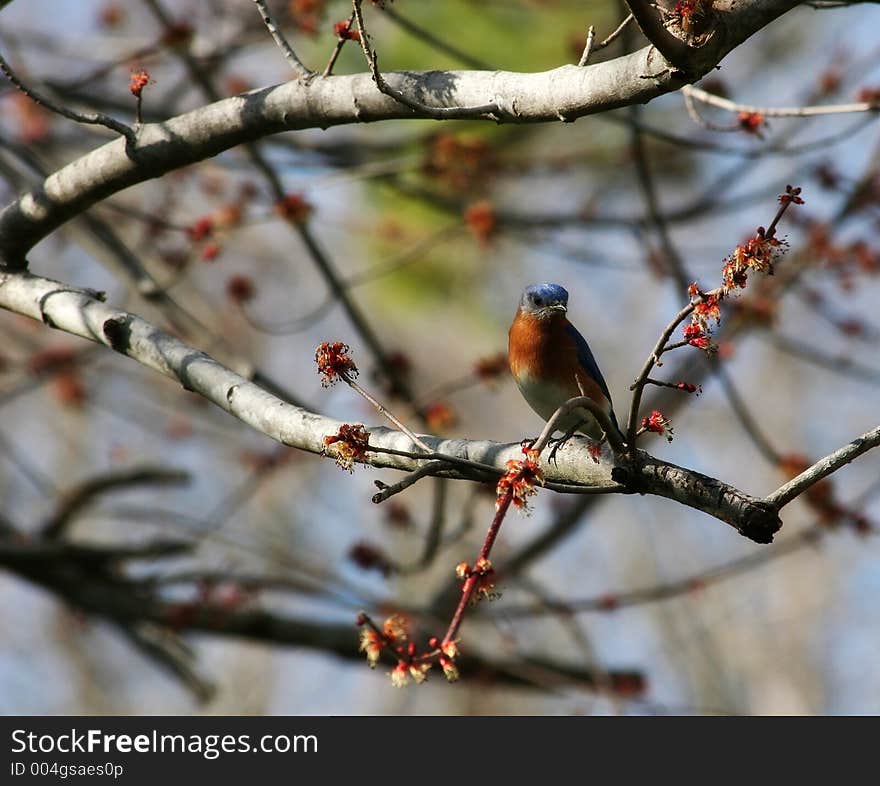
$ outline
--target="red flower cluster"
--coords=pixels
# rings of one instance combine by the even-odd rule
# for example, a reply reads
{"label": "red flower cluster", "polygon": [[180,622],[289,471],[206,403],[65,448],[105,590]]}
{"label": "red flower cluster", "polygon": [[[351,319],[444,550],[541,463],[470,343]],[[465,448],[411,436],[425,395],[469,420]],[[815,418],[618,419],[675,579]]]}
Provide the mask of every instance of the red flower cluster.
{"label": "red flower cluster", "polygon": [[856,100],[860,102],[868,103],[873,105],[880,104],[880,88],[876,87],[866,87],[859,90]]}
{"label": "red flower cluster", "polygon": [[408,507],[395,499],[391,499],[382,506],[384,513],[384,519],[387,524],[393,528],[403,530],[410,529],[413,524],[413,520],[412,515]]}
{"label": "red flower cluster", "polygon": [[291,16],[294,23],[299,30],[310,35],[316,35],[320,25],[320,21],[325,11],[326,0],[289,0],[288,5],[288,11]]}
{"label": "red flower cluster", "polygon": [[654,410],[649,416],[643,418],[641,422],[641,428],[649,432],[652,432],[666,437],[667,441],[671,442],[673,439],[673,430],[669,420],[658,410]]}
{"label": "red flower cluster", "polygon": [[507,463],[507,472],[498,482],[496,488],[496,509],[500,506],[502,501],[508,494],[512,495],[511,501],[516,508],[523,510],[527,508],[527,498],[537,492],[536,485],[544,485],[544,475],[538,464],[538,452],[524,447],[523,452],[525,456],[524,460],[511,459]]}
{"label": "red flower cluster", "polygon": [[358,370],[354,362],[349,356],[350,347],[342,342],[323,342],[316,349],[315,359],[319,373],[322,377],[322,386],[329,387],[345,375],[358,376]]}
{"label": "red flower cluster", "polygon": [[186,228],[186,232],[191,241],[198,242],[207,238],[213,233],[214,227],[213,217],[209,216],[203,216]]}
{"label": "red flower cluster", "polygon": [[804,200],[800,196],[802,189],[799,187],[792,187],[790,184],[786,186],[786,193],[779,196],[778,200],[781,205],[788,205],[790,204],[801,205],[805,204]]}
{"label": "red flower cluster", "polygon": [[27,362],[27,368],[30,373],[37,376],[69,370],[74,367],[77,361],[77,354],[71,347],[63,346],[51,346],[40,350],[30,356]]}
{"label": "red flower cluster", "polygon": [[707,19],[713,5],[713,0],[678,0],[673,8],[673,14],[683,31],[687,33],[698,32],[700,27]]}
{"label": "red flower cluster", "polygon": [[111,0],[107,2],[100,8],[98,15],[98,24],[102,27],[110,29],[120,27],[125,21],[125,12],[118,2]]}
{"label": "red flower cluster", "polygon": [[279,216],[285,220],[295,224],[301,224],[306,222],[313,211],[313,206],[300,194],[289,194],[275,204],[275,211]]}
{"label": "red flower cluster", "polygon": [[[726,294],[737,288],[745,288],[749,270],[765,273],[772,274],[774,265],[778,258],[785,250],[786,242],[766,233],[763,227],[759,227],[755,235],[736,247],[734,251],[725,261],[722,271],[722,291]],[[800,199],[795,196],[791,199]]]}
{"label": "red flower cluster", "polygon": [[809,245],[812,252],[825,263],[830,270],[835,274],[842,289],[849,290],[854,286],[856,276],[860,274],[877,275],[880,271],[880,252],[872,247],[863,239],[857,239],[849,243],[837,243],[833,240],[830,227],[826,224],[816,222],[811,226],[809,236]]}
{"label": "red flower cluster", "polygon": [[236,304],[241,305],[253,299],[256,294],[256,288],[252,278],[241,274],[237,274],[230,277],[227,282],[226,289],[227,296]]}
{"label": "red flower cluster", "polygon": [[423,408],[421,413],[431,431],[443,431],[454,425],[457,421],[457,417],[452,407],[446,401],[438,401],[428,404]]}
{"label": "red flower cluster", "polygon": [[353,473],[353,464],[357,461],[362,462],[366,461],[366,454],[369,447],[369,439],[370,433],[366,431],[362,424],[343,424],[335,435],[327,435],[323,441],[323,453],[332,446],[335,463],[341,468]]}
{"label": "red flower cluster", "polygon": [[348,556],[357,566],[364,570],[375,569],[385,577],[388,577],[393,571],[394,567],[386,555],[377,547],[362,541],[353,545],[349,551]]}
{"label": "red flower cluster", "polygon": [[143,89],[152,81],[147,71],[143,69],[132,72],[129,87],[130,91],[135,97],[140,98],[142,94]]}
{"label": "red flower cluster", "polygon": [[484,598],[491,600],[499,596],[499,593],[494,593],[496,576],[495,570],[491,562],[487,558],[481,557],[473,567],[464,562],[460,563],[456,566],[456,576],[463,581],[473,577],[476,579],[470,603],[474,605]]}
{"label": "red flower cluster", "polygon": [[336,37],[342,40],[360,41],[361,40],[359,31],[351,29],[351,24],[350,20],[343,20],[335,23],[333,30]]}
{"label": "red flower cluster", "polygon": [[434,183],[438,183],[450,190],[460,192],[468,191],[477,187],[493,173],[496,167],[492,151],[484,139],[443,133],[437,135],[431,139],[421,166],[422,171]]}
{"label": "red flower cluster", "polygon": [[762,136],[763,129],[766,123],[764,115],[758,112],[740,112],[738,116],[738,122],[739,128],[747,133],[753,134],[757,136]]}
{"label": "red flower cluster", "polygon": [[188,23],[184,21],[179,21],[171,24],[166,28],[161,37],[161,41],[164,46],[175,48],[176,47],[182,48],[188,45],[194,34],[194,28]]}
{"label": "red flower cluster", "polygon": [[497,228],[497,220],[492,202],[484,200],[467,207],[464,212],[464,220],[471,232],[481,243],[486,244],[492,239]]}
{"label": "red flower cluster", "polygon": [[220,244],[216,242],[211,242],[204,245],[199,255],[202,260],[207,262],[211,262],[217,258],[223,249]]}
{"label": "red flower cluster", "polygon": [[720,320],[720,295],[716,292],[702,293],[695,282],[688,287],[688,294],[691,299],[697,299],[692,315],[692,324],[700,329],[704,333],[710,333],[709,321],[713,321],[717,324]]}
{"label": "red flower cluster", "polygon": [[501,352],[497,354],[477,360],[474,366],[474,372],[480,380],[487,383],[491,383],[508,371],[508,362],[507,353]]}

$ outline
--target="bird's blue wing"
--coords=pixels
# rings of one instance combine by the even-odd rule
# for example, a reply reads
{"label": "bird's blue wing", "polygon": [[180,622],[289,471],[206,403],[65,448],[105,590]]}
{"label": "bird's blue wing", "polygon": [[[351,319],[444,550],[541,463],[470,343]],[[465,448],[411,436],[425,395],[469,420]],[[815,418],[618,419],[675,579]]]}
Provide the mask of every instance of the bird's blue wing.
{"label": "bird's blue wing", "polygon": [[608,400],[610,407],[610,416],[612,421],[617,426],[617,421],[613,409],[612,400],[608,387],[586,340],[576,328],[569,322],[566,323],[566,333],[572,338],[575,343],[579,362],[587,371],[600,388]]}
{"label": "bird's blue wing", "polygon": [[577,329],[570,322],[566,326],[566,332],[574,341],[577,348],[577,354],[579,362],[587,371],[593,379],[599,386],[607,398],[611,403],[611,397],[606,383],[598,366],[587,342]]}

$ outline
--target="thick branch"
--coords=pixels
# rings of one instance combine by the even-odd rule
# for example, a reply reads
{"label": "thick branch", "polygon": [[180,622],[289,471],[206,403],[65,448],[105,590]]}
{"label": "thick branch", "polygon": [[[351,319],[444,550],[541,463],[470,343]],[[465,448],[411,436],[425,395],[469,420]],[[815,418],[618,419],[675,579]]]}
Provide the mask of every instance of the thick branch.
{"label": "thick branch", "polygon": [[771,543],[774,535],[783,526],[775,507],[767,501],[755,498],[719,480],[661,460],[639,451],[636,463],[638,469],[630,477],[628,468],[616,468],[613,474],[615,478],[634,491],[666,497],[693,508],[707,512],[732,526],[744,536],[758,543]]}
{"label": "thick branch", "polygon": [[[136,316],[104,304],[97,293],[78,289],[24,272],[0,273],[0,307],[41,321],[50,326],[106,345],[179,382],[186,389],[200,394],[245,423],[280,443],[314,453],[323,453],[325,436],[337,433],[342,423],[283,401],[194,348]],[[707,513],[733,526],[744,535],[759,542],[768,542],[781,524],[773,507],[717,480],[658,460],[640,451],[627,466],[613,470],[607,462],[593,463],[584,451],[569,450],[558,454],[558,464],[542,463],[547,481],[566,485],[565,491],[589,490],[595,486],[615,488],[614,481],[620,479],[619,490],[664,496]],[[521,445],[420,436],[433,453],[420,458],[420,450],[405,433],[382,428],[371,429],[368,464],[413,472],[426,460],[448,456],[493,467],[500,473],[506,470],[507,460],[521,458]],[[436,471],[446,477],[484,480],[485,470],[465,464],[456,464]]]}
{"label": "thick branch", "polygon": [[648,0],[627,0],[627,4],[640,29],[644,35],[667,61],[683,72],[687,72],[691,66],[693,53],[688,43],[682,38],[675,35],[665,26],[662,11],[657,4]]}
{"label": "thick branch", "polygon": [[[215,155],[230,148],[272,134],[287,131],[390,119],[420,117],[411,108],[376,90],[369,72],[355,75],[298,80],[219,101],[161,123],[149,124],[140,129],[137,145],[126,150],[126,140],[116,140],[84,156],[47,178],[39,187],[21,197],[0,214],[0,261],[9,266],[21,266],[29,250],[57,227],[107,197],[133,185]],[[567,120],[645,101],[681,87],[682,77],[667,70],[645,78],[649,48],[585,68],[569,65],[542,73],[462,71],[388,72],[382,75],[389,86],[400,93],[425,99],[438,106],[477,106],[492,102],[500,107],[499,121],[522,123]],[[752,0],[724,13],[724,35],[714,35],[710,43],[700,49],[700,64],[688,72],[694,79],[708,71],[730,50],[795,5],[794,0]]]}
{"label": "thick branch", "polygon": [[[96,568],[87,555],[74,550],[62,555],[62,550],[76,547],[55,542],[30,544],[30,560],[23,559],[14,547],[0,540],[0,567],[9,568],[22,577],[57,594],[66,604],[75,606],[87,613],[97,615],[124,627],[153,625],[163,632],[203,632],[226,637],[239,637],[289,646],[309,647],[350,659],[362,660],[355,645],[357,631],[353,625],[325,623],[262,609],[232,608],[207,602],[190,604],[167,601],[126,579]],[[597,684],[593,672],[555,662],[531,660],[498,661],[469,653],[456,661],[464,675],[533,687],[546,687],[547,683]],[[622,692],[630,692],[644,682],[639,672],[611,670],[612,685]],[[121,548],[107,547],[105,551],[123,558],[132,556]],[[141,549],[134,557],[140,557],[147,549]]]}

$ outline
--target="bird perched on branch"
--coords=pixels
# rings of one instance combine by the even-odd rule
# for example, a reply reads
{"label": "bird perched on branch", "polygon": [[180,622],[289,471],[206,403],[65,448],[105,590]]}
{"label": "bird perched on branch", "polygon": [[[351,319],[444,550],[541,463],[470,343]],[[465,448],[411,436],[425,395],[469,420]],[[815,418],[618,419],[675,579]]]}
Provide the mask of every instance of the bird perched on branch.
{"label": "bird perched on branch", "polygon": [[[552,283],[530,285],[523,291],[517,312],[509,331],[508,359],[511,372],[522,395],[535,412],[547,422],[559,407],[571,398],[585,396],[591,399],[607,413],[614,428],[620,433],[608,388],[586,340],[567,318],[568,293],[562,286]],[[603,438],[605,431],[590,411],[582,408],[573,411],[559,422],[557,430],[565,433],[563,441],[578,431],[597,441]]]}

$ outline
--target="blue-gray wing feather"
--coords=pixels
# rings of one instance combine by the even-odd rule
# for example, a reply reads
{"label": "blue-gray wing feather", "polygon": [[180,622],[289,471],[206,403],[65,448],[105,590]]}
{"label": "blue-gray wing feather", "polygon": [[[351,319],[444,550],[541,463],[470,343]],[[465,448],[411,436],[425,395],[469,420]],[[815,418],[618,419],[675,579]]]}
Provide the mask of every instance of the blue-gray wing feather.
{"label": "blue-gray wing feather", "polygon": [[[577,349],[578,359],[580,363],[588,372],[598,385],[608,400],[609,404],[612,404],[612,399],[608,387],[586,340],[576,328],[570,322],[566,324],[566,330],[568,334],[575,342]],[[614,413],[613,404],[610,413],[610,417],[613,423],[619,428],[616,417]]]}

